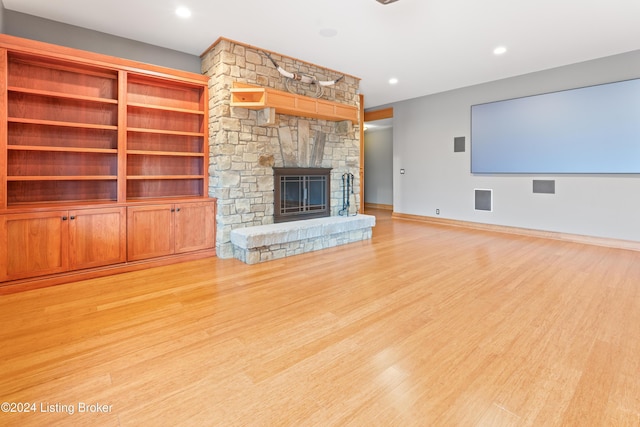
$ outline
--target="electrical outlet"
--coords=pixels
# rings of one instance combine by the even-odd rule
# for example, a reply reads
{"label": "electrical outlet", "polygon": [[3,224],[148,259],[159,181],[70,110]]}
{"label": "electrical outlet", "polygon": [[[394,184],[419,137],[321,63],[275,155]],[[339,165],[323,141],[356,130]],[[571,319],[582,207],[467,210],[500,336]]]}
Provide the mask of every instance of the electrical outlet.
{"label": "electrical outlet", "polygon": [[440,213],[440,209],[436,209],[436,214],[439,215]]}

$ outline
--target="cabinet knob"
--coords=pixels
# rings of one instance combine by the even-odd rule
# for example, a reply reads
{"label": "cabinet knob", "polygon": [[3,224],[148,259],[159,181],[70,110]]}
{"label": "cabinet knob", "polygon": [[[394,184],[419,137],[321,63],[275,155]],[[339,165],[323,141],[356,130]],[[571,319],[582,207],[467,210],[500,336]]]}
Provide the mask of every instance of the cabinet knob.
{"label": "cabinet knob", "polygon": [[182,209],[178,208],[176,210],[177,212],[181,212],[179,211]]}
{"label": "cabinet knob", "polygon": [[70,220],[73,220],[77,217],[74,216],[70,216]]}
{"label": "cabinet knob", "polygon": [[64,221],[66,221],[68,219],[67,216],[62,216],[61,220],[62,219]]}

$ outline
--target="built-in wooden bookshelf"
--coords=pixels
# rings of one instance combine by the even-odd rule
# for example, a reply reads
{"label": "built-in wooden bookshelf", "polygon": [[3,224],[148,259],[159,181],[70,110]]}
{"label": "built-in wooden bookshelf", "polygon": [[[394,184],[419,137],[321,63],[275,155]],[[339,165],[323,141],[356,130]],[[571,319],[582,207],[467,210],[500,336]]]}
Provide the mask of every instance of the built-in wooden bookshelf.
{"label": "built-in wooden bookshelf", "polygon": [[118,122],[118,110],[117,71],[100,68],[9,50],[6,54],[6,78],[7,84],[6,107],[7,137],[6,207],[13,207],[24,204],[93,201],[115,202],[117,198]]}
{"label": "built-in wooden bookshelf", "polygon": [[129,74],[127,82],[127,197],[131,200],[171,196],[182,197],[201,197],[205,195],[207,174],[205,158],[206,152],[206,125],[205,91],[202,86],[191,86],[162,81],[145,76]]}
{"label": "built-in wooden bookshelf", "polygon": [[[4,35],[0,35],[0,188],[0,285],[27,278],[48,276],[110,265],[126,265],[138,258],[127,255],[127,233],[135,233],[136,238],[152,241],[159,230],[129,221],[131,229],[127,230],[127,214],[144,205],[170,207],[192,212],[188,220],[207,233],[202,243],[190,246],[194,252],[210,256],[214,251],[215,200],[207,197],[208,171],[207,80],[204,76]],[[207,209],[186,209],[204,204]],[[165,256],[185,251],[170,251]]]}

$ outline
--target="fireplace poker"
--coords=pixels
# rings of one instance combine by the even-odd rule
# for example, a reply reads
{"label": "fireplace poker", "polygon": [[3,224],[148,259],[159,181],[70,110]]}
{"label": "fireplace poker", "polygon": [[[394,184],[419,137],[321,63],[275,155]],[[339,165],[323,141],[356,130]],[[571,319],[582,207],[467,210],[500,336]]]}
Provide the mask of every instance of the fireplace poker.
{"label": "fireplace poker", "polygon": [[[342,175],[343,195],[343,208],[339,212],[339,216],[351,216],[350,212],[351,202],[351,197],[354,197],[355,201],[354,190],[354,175],[351,173],[345,173]],[[357,215],[357,208],[352,215],[354,216]]]}

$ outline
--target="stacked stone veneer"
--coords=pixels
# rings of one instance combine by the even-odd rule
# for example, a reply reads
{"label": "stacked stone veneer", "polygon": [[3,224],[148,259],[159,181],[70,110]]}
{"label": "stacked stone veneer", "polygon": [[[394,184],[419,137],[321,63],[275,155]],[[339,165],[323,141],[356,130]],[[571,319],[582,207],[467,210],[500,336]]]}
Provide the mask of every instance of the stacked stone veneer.
{"label": "stacked stone veneer", "polygon": [[[305,130],[309,127],[309,140],[313,141],[323,132],[326,136],[324,153],[320,166],[331,169],[331,215],[337,215],[342,206],[342,174],[351,172],[355,178],[354,188],[356,205],[360,207],[359,180],[360,147],[358,126],[343,122],[336,122],[277,114],[275,124],[258,126],[258,111],[230,106],[231,89],[234,82],[241,82],[286,91],[285,80],[262,51],[257,48],[226,39],[220,39],[202,55],[202,70],[209,78],[209,133],[210,137],[209,184],[209,195],[218,199],[216,245],[217,255],[222,258],[234,257],[230,234],[233,229],[273,223],[274,190],[272,166],[284,166],[279,139],[279,129],[286,125],[293,141],[297,141],[299,124],[302,119]],[[324,88],[322,99],[359,107],[359,79],[346,75],[336,85]],[[334,80],[343,74],[271,52],[272,58],[288,71],[314,76],[319,80]],[[315,88],[300,83],[296,85],[296,93],[314,97]]]}

